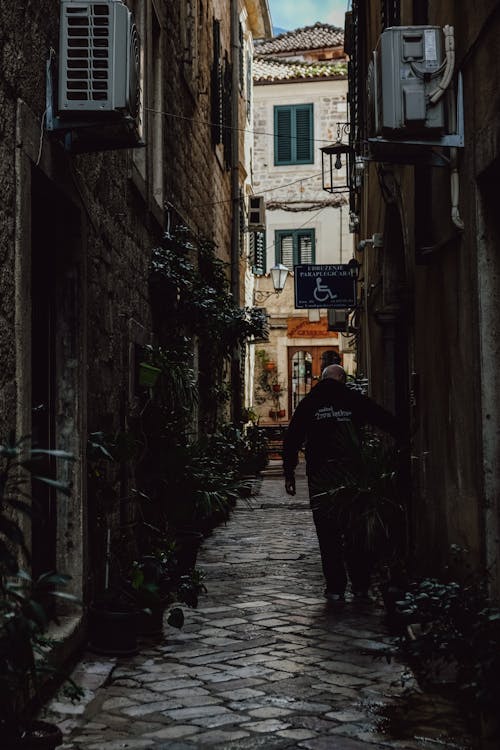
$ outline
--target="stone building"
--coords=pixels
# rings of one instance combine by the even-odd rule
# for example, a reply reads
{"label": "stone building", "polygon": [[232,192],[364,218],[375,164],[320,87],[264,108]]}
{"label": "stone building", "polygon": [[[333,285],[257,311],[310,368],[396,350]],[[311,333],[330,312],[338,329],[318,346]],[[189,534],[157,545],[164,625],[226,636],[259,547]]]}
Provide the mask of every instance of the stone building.
{"label": "stone building", "polygon": [[[331,193],[323,191],[321,147],[343,139],[347,144],[347,62],[343,49],[343,31],[330,25],[318,24],[285,33],[257,46],[254,67],[255,94],[254,99],[254,192],[264,197],[266,206],[266,231],[258,237],[259,247],[254,269],[257,275],[254,296],[255,302],[266,309],[270,323],[270,339],[268,344],[258,347],[253,406],[262,424],[282,424],[288,421],[299,401],[319,377],[324,366],[339,357],[352,372],[354,365],[348,337],[328,329],[327,310],[295,309],[293,266],[306,263],[327,264],[347,263],[353,256],[352,237],[348,231],[349,207],[345,192]],[[290,269],[291,274],[281,295],[274,295],[269,270],[279,262]],[[268,377],[263,367],[268,359],[276,365]],[[335,178],[340,184],[345,176],[345,163]]]}
{"label": "stone building", "polygon": [[[468,550],[468,562],[476,569],[487,570],[493,594],[500,596],[500,471],[498,439],[500,433],[499,388],[499,225],[496,195],[500,164],[498,33],[500,29],[500,6],[493,0],[482,0],[473,4],[423,0],[387,2],[354,0],[346,24],[347,50],[350,56],[350,114],[352,143],[362,167],[363,183],[357,194],[359,259],[363,264],[360,293],[359,366],[369,378],[373,395],[400,414],[412,436],[410,471],[414,490],[410,502],[411,544],[422,572],[434,573],[451,563],[451,545]],[[451,74],[442,97],[431,89],[445,68],[425,78],[419,77],[423,60],[435,70],[445,46],[444,26],[454,27],[454,46],[449,42]],[[439,32],[406,31],[401,55],[388,63],[391,53],[379,40],[385,28],[435,26]],[[404,96],[403,121],[384,119],[392,115],[387,83],[395,70],[395,108]],[[386,81],[376,77],[373,50],[384,59]],[[444,113],[440,124],[426,128]],[[398,30],[385,33],[395,41]],[[422,97],[420,80],[428,89]],[[385,109],[376,108],[381,96]]]}
{"label": "stone building", "polygon": [[[267,0],[216,0],[162,3],[157,0],[126,0],[125,6],[134,13],[139,39],[131,33],[131,82],[125,109],[103,116],[95,102],[103,101],[103,77],[94,72],[93,85],[85,89],[85,102],[93,102],[93,111],[78,112],[71,74],[65,92],[72,115],[62,111],[56,82],[63,79],[61,8],[60,0],[41,0],[36,3],[3,3],[0,9],[4,66],[0,75],[1,136],[0,151],[1,224],[0,307],[0,435],[15,427],[17,435],[32,435],[40,445],[68,450],[78,459],[68,467],[58,466],[59,476],[72,484],[71,499],[57,499],[49,488],[42,499],[42,514],[33,523],[31,538],[34,574],[56,567],[72,575],[71,589],[86,602],[102,579],[108,526],[114,544],[131,519],[124,500],[130,487],[128,476],[118,478],[118,501],[105,520],[88,492],[87,443],[92,433],[125,431],[138,405],[137,356],[143,346],[156,341],[148,288],[151,253],[165,232],[183,223],[193,237],[204,236],[216,244],[220,259],[227,261],[237,302],[244,302],[238,279],[243,273],[239,249],[240,191],[249,173],[234,125],[246,118],[248,89],[239,85],[240,46],[251,49],[253,35],[262,38],[272,34]],[[104,0],[99,4],[67,0],[69,37],[91,24],[97,40],[103,20],[124,7],[120,0]],[[68,619],[68,628],[78,635],[81,613]]]}

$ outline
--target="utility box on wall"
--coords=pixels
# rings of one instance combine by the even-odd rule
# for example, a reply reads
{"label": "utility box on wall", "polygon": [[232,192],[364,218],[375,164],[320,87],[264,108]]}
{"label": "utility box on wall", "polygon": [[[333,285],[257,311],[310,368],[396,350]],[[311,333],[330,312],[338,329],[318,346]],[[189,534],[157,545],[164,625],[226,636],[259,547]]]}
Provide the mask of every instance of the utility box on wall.
{"label": "utility box on wall", "polygon": [[61,15],[59,69],[59,109],[61,113],[93,113],[122,112],[133,118],[138,115],[139,95],[140,42],[131,12],[121,0],[87,0],[80,2],[73,0],[61,0]]}
{"label": "utility box on wall", "polygon": [[374,125],[375,135],[404,136],[410,133],[424,135],[436,135],[445,129],[445,111],[444,98],[434,103],[429,100],[440,82],[446,62],[443,50],[443,30],[436,26],[388,27],[381,35],[378,47],[374,53],[373,86]]}

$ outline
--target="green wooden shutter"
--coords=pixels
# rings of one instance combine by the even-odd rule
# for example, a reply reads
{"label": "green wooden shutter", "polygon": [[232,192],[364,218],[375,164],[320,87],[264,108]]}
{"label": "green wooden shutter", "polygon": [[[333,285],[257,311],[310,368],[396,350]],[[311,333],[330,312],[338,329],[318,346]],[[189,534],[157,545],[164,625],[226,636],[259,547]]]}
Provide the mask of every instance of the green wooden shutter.
{"label": "green wooden shutter", "polygon": [[313,230],[309,230],[306,232],[298,232],[297,242],[298,246],[298,264],[314,264],[314,234]]}
{"label": "green wooden shutter", "polygon": [[275,257],[277,263],[281,263],[291,270],[294,265],[294,233],[285,231],[278,230],[275,234],[275,244],[276,250]]}
{"label": "green wooden shutter", "polygon": [[275,165],[293,163],[292,156],[292,107],[275,107],[275,122],[274,126],[275,140]]}
{"label": "green wooden shutter", "polygon": [[255,275],[264,275],[266,271],[266,232],[258,231],[250,233],[250,252],[252,260],[253,260],[252,271]]}
{"label": "green wooden shutter", "polygon": [[213,19],[213,49],[214,47],[211,77],[212,109],[212,141],[214,145],[222,142],[223,126],[223,80],[221,54],[220,21]]}
{"label": "green wooden shutter", "polygon": [[296,139],[296,163],[311,163],[313,160],[313,112],[312,105],[308,105],[302,106],[296,106],[295,111]]}

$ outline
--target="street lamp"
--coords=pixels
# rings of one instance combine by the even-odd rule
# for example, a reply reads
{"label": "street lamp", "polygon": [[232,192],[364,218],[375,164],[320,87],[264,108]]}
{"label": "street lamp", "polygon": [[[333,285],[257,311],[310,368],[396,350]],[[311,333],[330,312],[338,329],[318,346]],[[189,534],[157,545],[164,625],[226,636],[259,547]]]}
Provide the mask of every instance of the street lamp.
{"label": "street lamp", "polygon": [[254,302],[259,303],[263,302],[269,298],[273,294],[279,295],[283,290],[289,273],[289,269],[281,263],[277,263],[270,269],[270,273],[274,289],[271,291],[264,291],[254,290]]}
{"label": "street lamp", "polygon": [[[321,148],[322,156],[322,170],[323,190],[333,194],[342,192],[346,192],[350,190],[351,175],[353,155],[353,149],[347,144],[339,141],[334,144]],[[339,181],[338,174],[339,170],[345,166],[345,178]]]}
{"label": "street lamp", "polygon": [[[337,141],[331,145],[321,148],[322,156],[322,186],[324,190],[332,194],[350,191],[354,154],[354,149],[347,143],[343,142],[343,136],[349,134],[350,128],[350,124],[337,122]],[[338,174],[345,165],[345,179],[340,180]]]}

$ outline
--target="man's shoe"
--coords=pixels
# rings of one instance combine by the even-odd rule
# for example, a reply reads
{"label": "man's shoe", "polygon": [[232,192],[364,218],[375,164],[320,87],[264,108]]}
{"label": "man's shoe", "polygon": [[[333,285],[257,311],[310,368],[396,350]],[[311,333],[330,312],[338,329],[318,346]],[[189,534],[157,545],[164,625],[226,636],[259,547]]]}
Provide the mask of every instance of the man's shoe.
{"label": "man's shoe", "polygon": [[342,609],[345,605],[345,599],[343,595],[337,593],[333,593],[326,591],[325,596],[327,600],[328,607],[334,611],[338,611]]}

